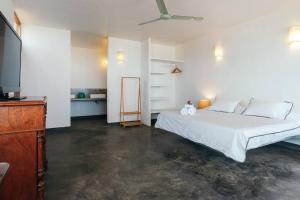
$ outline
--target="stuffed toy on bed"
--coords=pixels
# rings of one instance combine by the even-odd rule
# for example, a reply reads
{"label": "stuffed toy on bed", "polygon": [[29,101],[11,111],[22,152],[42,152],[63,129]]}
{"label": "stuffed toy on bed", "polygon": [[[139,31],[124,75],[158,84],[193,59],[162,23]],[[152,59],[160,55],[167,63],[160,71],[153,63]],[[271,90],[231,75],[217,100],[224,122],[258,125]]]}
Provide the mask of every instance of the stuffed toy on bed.
{"label": "stuffed toy on bed", "polygon": [[180,110],[181,115],[194,115],[196,113],[196,109],[192,102],[190,101],[188,101],[181,110],[181,112]]}

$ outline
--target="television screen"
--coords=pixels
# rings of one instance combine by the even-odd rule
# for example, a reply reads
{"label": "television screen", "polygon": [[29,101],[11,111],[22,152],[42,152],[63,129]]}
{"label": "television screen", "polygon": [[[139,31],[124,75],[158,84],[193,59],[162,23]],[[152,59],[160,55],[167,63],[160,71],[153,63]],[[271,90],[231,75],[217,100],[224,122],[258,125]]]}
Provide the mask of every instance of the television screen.
{"label": "television screen", "polygon": [[8,22],[5,18],[1,12],[0,17],[0,86],[4,94],[5,93],[12,92],[16,92],[20,90],[20,83],[21,61],[21,52],[22,42]]}

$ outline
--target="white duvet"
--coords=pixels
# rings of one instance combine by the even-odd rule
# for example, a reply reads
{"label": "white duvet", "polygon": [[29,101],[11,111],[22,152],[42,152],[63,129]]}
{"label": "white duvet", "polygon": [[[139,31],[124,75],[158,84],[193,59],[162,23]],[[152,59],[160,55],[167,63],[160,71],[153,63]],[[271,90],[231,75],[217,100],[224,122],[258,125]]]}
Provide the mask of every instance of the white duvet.
{"label": "white duvet", "polygon": [[239,162],[244,162],[246,158],[246,151],[255,148],[269,144],[285,140],[294,136],[300,135],[300,121],[284,120],[279,120],[260,117],[248,116],[232,113],[226,113],[204,110],[197,110],[196,114],[192,116],[186,116],[180,115],[179,111],[174,111],[162,112],[158,117],[155,127],[171,132],[175,133],[194,142],[202,144],[214,149]]}

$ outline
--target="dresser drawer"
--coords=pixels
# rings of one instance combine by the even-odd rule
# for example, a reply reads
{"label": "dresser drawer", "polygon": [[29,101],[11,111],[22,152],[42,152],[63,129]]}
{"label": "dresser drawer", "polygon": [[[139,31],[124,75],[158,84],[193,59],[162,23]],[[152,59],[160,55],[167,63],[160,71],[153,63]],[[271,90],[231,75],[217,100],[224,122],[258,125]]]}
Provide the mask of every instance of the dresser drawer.
{"label": "dresser drawer", "polygon": [[44,117],[45,111],[44,106],[12,106],[8,107],[0,107],[0,133],[13,132],[22,131],[22,132],[31,130],[35,130],[44,129]]}

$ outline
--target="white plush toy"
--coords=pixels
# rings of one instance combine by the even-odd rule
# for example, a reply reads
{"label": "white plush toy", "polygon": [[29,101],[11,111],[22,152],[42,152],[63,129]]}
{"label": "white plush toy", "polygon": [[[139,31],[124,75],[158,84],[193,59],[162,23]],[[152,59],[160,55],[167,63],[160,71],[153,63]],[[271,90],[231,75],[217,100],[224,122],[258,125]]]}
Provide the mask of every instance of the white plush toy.
{"label": "white plush toy", "polygon": [[187,104],[185,104],[183,108],[182,108],[180,113],[182,114],[180,115],[194,115],[196,113],[196,109],[192,102],[190,101],[188,101]]}

